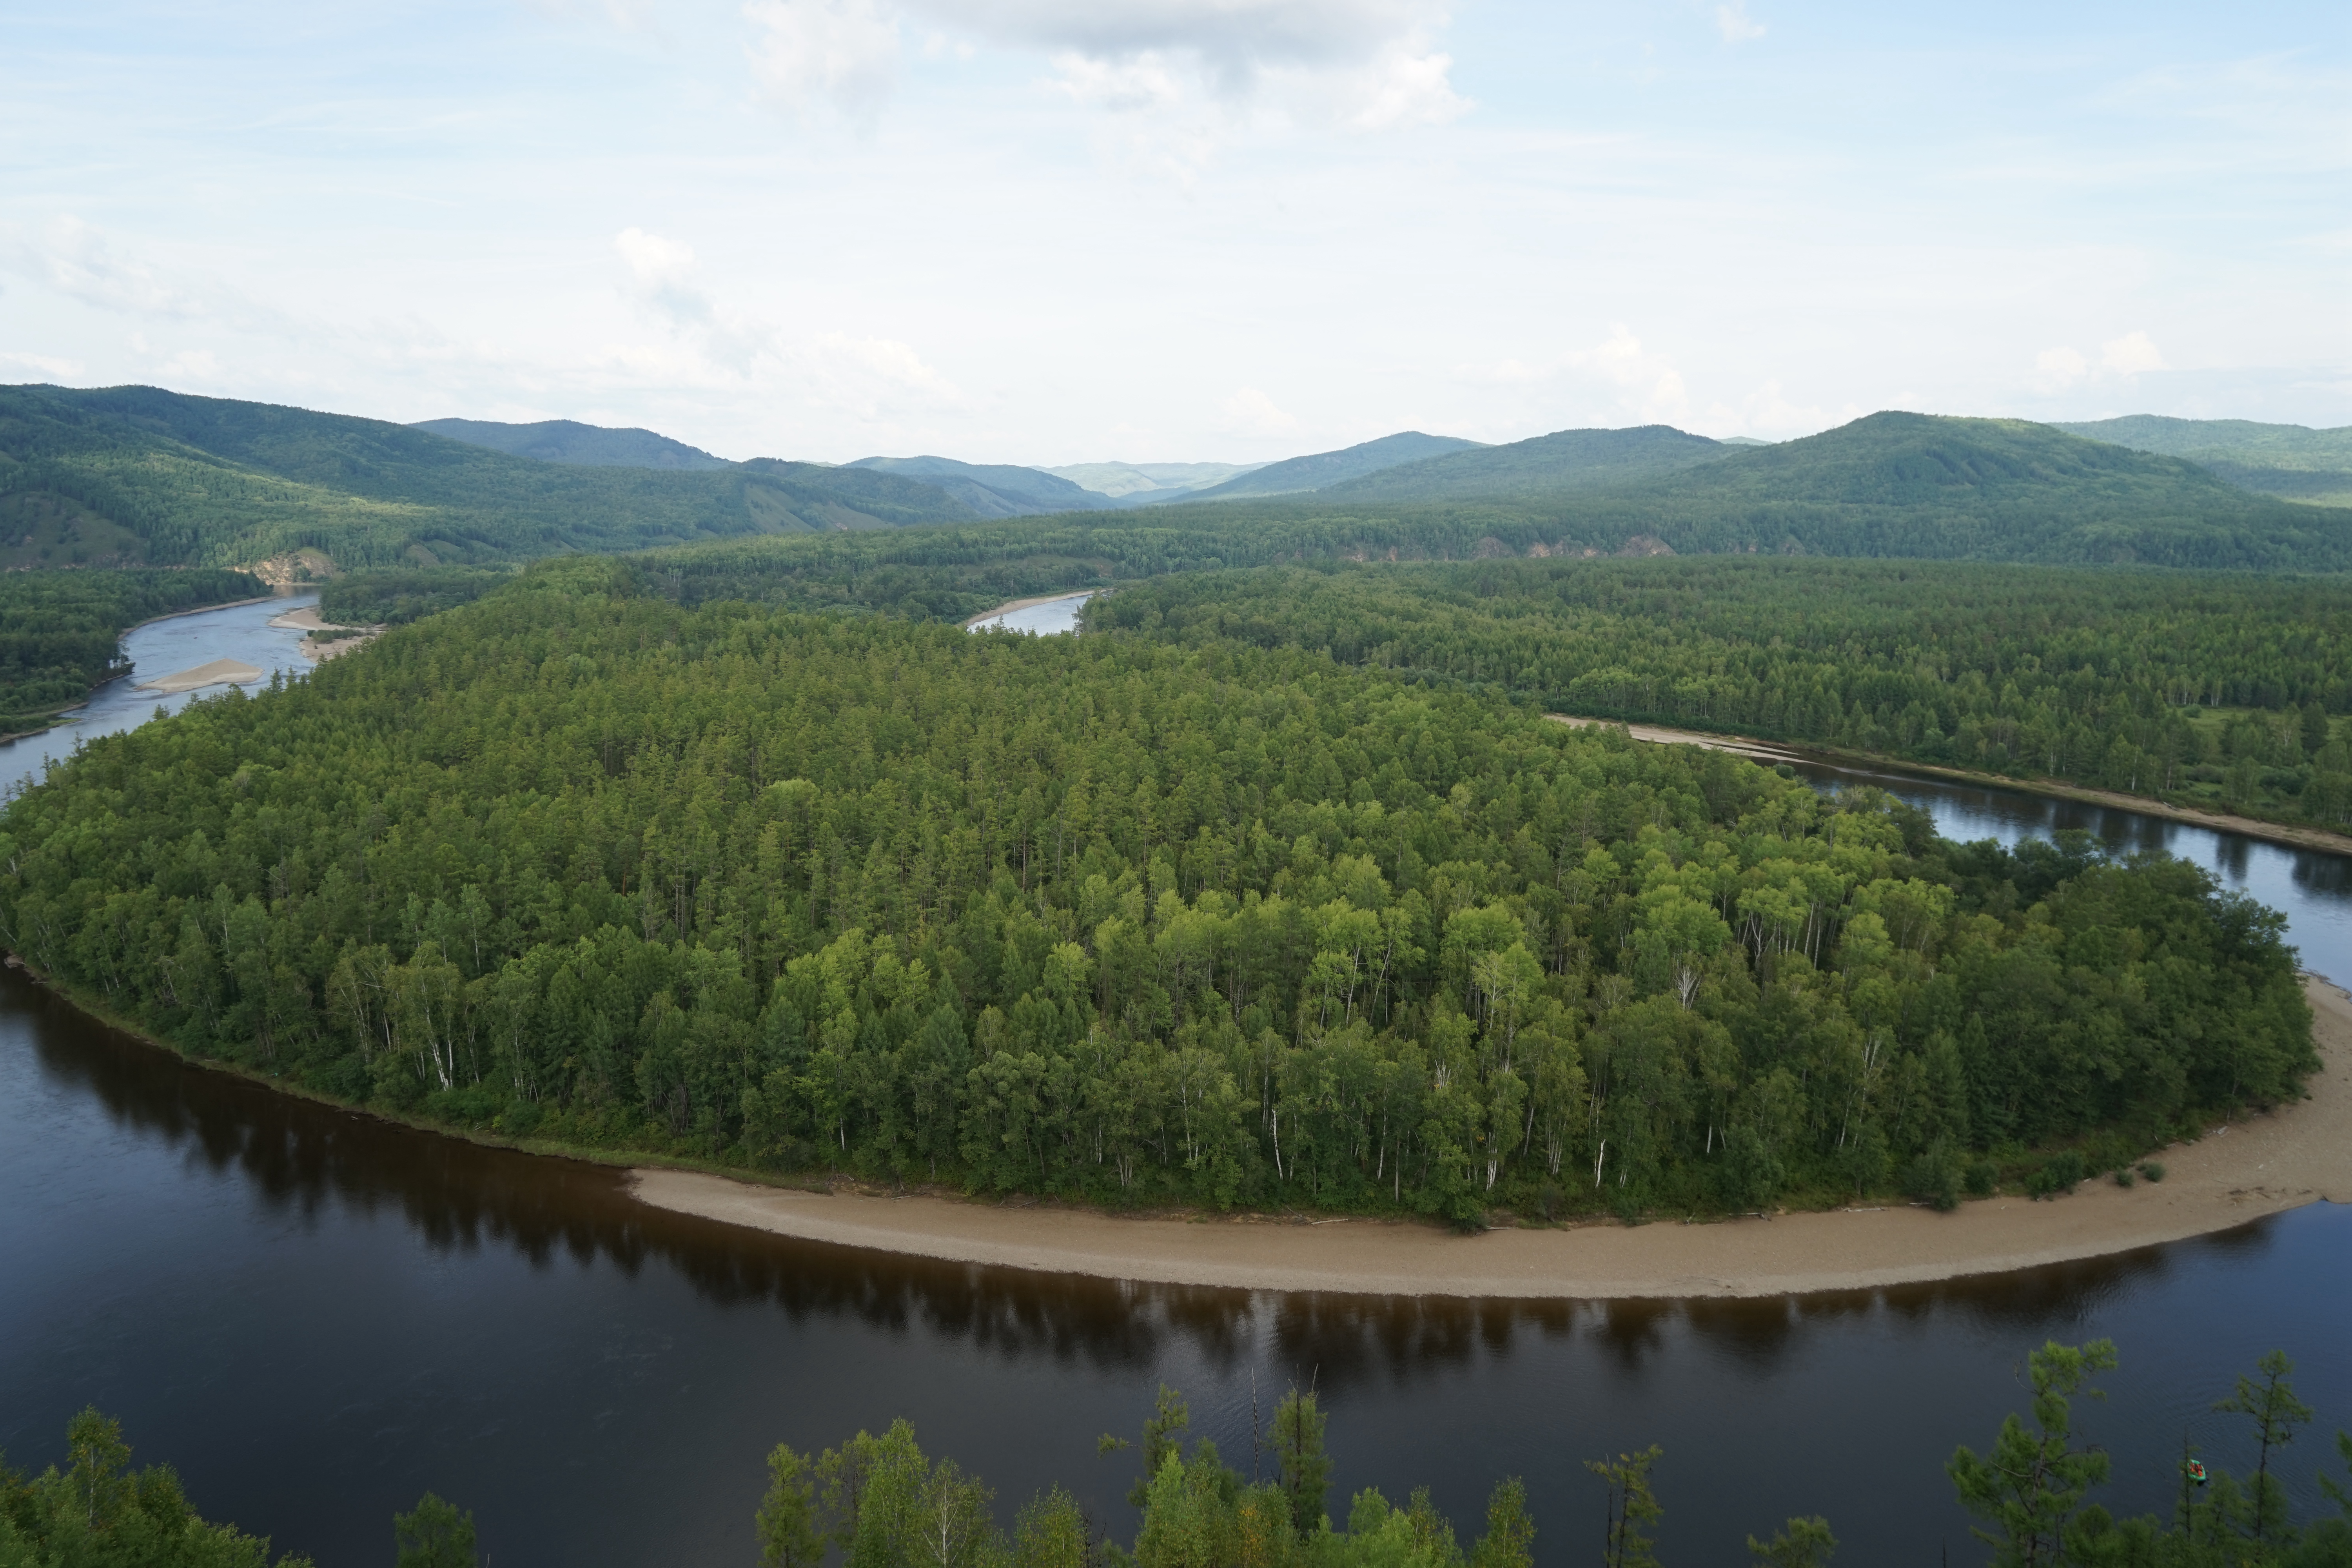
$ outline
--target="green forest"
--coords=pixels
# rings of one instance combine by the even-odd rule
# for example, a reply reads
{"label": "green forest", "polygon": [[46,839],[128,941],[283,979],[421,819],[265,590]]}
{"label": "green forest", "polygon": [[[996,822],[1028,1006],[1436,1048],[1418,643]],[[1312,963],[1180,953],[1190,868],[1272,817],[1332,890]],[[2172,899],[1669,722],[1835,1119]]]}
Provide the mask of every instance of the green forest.
{"label": "green forest", "polygon": [[1336,662],[1326,651],[1119,635],[1035,639],[890,618],[811,616],[730,599],[685,606],[628,564],[583,559],[535,566],[476,603],[416,623],[287,689],[198,701],[175,719],[99,742],[0,815],[0,942],[92,1004],[199,1055],[385,1110],[510,1136],[778,1172],[824,1170],[1097,1200],[1410,1212],[1474,1226],[1498,1207],[1538,1219],[1586,1212],[1726,1211],[1901,1190],[1943,1205],[2004,1182],[2059,1192],[2087,1172],[2118,1170],[2214,1108],[2294,1099],[2316,1058],[2281,920],[2168,859],[2110,863],[2084,844],[1955,847],[1874,792],[1834,800],[1735,757],[1566,729],[1507,695]]}
{"label": "green forest", "polygon": [[624,551],[712,537],[908,525],[968,518],[970,511],[930,485],[873,470],[765,460],[702,471],[579,467],[514,457],[385,422],[131,387],[93,391],[0,386],[0,539],[26,538],[49,552],[10,564],[64,564],[79,543],[92,563],[244,565],[303,548],[324,552],[340,566],[422,565],[525,558],[578,551]]}
{"label": "green forest", "polygon": [[2352,747],[2334,716],[2352,709],[2352,580],[1917,563],[1715,561],[1506,562],[1397,567],[1345,565],[1172,577],[1128,588],[1090,608],[1089,626],[1193,645],[1225,639],[1326,652],[1340,663],[1507,689],[1563,713],[1665,723],[2085,785],[2352,830]]}
{"label": "green forest", "polygon": [[[1476,1534],[1466,1541],[1421,1487],[1401,1500],[1338,1486],[1327,1414],[1317,1394],[1291,1388],[1253,1437],[1248,1476],[1206,1438],[1192,1438],[1187,1400],[1163,1384],[1138,1443],[1104,1435],[1101,1454],[1133,1453],[1139,1465],[1127,1501],[1139,1511],[1131,1546],[1108,1535],[1071,1492],[1057,1484],[1024,1503],[1004,1530],[992,1488],[952,1460],[926,1454],[907,1420],[809,1455],[781,1444],[766,1457],[767,1484],[752,1519],[761,1568],[1531,1568],[1539,1561],[1597,1563],[1597,1568],[1656,1568],[1675,1476],[1661,1447],[1585,1459],[1591,1514],[1539,1528],[1520,1477],[1496,1485]],[[2317,1466],[2320,1492],[2338,1511],[2296,1521],[2284,1476],[2308,1470],[2293,1441],[2316,1414],[2296,1396],[2286,1355],[2270,1352],[2212,1408],[2242,1420],[2230,1447],[2252,1463],[2235,1471],[2184,1445],[2178,1498],[2165,1513],[2118,1518],[2093,1495],[2113,1477],[2109,1455],[2076,1430],[2076,1402],[2101,1396],[2095,1379],[2118,1364],[2112,1341],[2073,1346],[2049,1342],[2026,1358],[2031,1412],[2006,1417],[1984,1453],[1958,1446],[1944,1468],[1989,1563],[2002,1568],[2352,1568],[2352,1436],[2340,1432]],[[0,1467],[0,1568],[269,1568],[269,1542],[196,1517],[170,1466],[131,1469],[119,1424],[90,1409],[68,1424],[66,1464],[26,1479]],[[476,1518],[430,1493],[391,1522],[394,1568],[479,1568]],[[1739,1554],[1760,1568],[1829,1568],[1840,1545],[1828,1518],[1803,1515],[1713,1551],[1715,1561]],[[309,1559],[284,1557],[277,1568],[309,1568]],[[1578,1465],[1546,1454],[1531,1463]]]}
{"label": "green forest", "polygon": [[0,573],[0,736],[42,728],[64,710],[84,702],[93,686],[126,673],[119,645],[122,631],[142,622],[184,610],[262,595],[268,591],[260,581],[244,573],[215,569],[191,570],[39,571]]}

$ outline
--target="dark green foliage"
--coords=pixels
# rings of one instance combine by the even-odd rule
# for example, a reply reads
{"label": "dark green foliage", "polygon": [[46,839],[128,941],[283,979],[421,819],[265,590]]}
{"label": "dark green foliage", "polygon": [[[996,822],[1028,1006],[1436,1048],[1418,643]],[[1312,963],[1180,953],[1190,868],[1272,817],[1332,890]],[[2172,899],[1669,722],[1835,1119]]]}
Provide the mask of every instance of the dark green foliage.
{"label": "dark green foliage", "polygon": [[2052,1155],[2027,1179],[2026,1191],[2037,1199],[2070,1194],[2089,1173],[2082,1153],[2074,1150],[2066,1150]]}
{"label": "dark green foliage", "polygon": [[[1091,610],[1089,625],[1186,642],[1223,639],[1325,651],[1342,663],[1382,667],[1429,679],[1500,685],[1568,713],[1668,723],[2228,806],[2253,806],[2352,830],[2352,742],[2331,736],[2327,714],[2352,710],[2352,581],[1947,564],[1707,561],[1492,563],[1190,574],[1125,589]],[[2233,797],[2224,767],[2250,768],[2250,784]],[[2203,707],[2250,710],[2228,719]]]}
{"label": "dark green foliage", "polygon": [[1581,1210],[1760,1208],[1781,1196],[1889,1191],[1924,1155],[2074,1137],[2105,1126],[2163,1128],[2200,1108],[2288,1098],[2313,1063],[2308,1016],[2277,921],[2174,860],[2105,864],[2087,846],[1947,847],[1872,793],[1835,802],[1734,757],[1569,730],[1509,703],[1233,642],[1183,648],[1118,636],[1039,639],[787,615],[729,600],[693,609],[636,591],[642,569],[586,560],[530,569],[482,601],[409,627],[279,693],[226,696],[89,749],[0,816],[0,939],[41,970],[197,1053],[425,1118],[583,1143],[1097,1198],[1403,1210],[1465,1221],[1554,1192]]}
{"label": "dark green foliage", "polygon": [[428,1490],[411,1512],[394,1516],[397,1568],[477,1568],[476,1529],[471,1511],[464,1512]]}
{"label": "dark green foliage", "polygon": [[480,562],[591,550],[625,550],[705,538],[939,522],[971,515],[932,486],[884,473],[764,460],[701,472],[550,464],[465,444],[416,428],[359,418],[132,387],[89,391],[23,386],[0,389],[1,509],[69,506],[135,538],[149,564],[245,563],[304,548],[323,551],[342,567]]}
{"label": "dark green foliage", "polygon": [[507,570],[492,567],[444,566],[432,568],[381,569],[348,574],[331,580],[320,588],[320,616],[331,624],[353,626],[403,625],[473,601],[509,578]]}
{"label": "dark green foliage", "polygon": [[[2113,1370],[2116,1363],[2114,1343],[2103,1339],[2076,1349],[2052,1342],[2028,1357],[2033,1395],[2032,1432],[2014,1414],[2006,1418],[1991,1449],[1982,1458],[1965,1446],[1957,1450],[1947,1467],[1964,1509],[1986,1522],[1973,1532],[1994,1548],[1992,1568],[2056,1568],[2076,1550],[2087,1492],[2109,1475],[2110,1460],[2102,1449],[2074,1444],[2071,1405],[2095,1372]],[[2104,1524],[2103,1511],[2092,1523]]]}
{"label": "dark green foliage", "polygon": [[268,592],[263,582],[244,573],[210,569],[188,570],[61,570],[0,573],[0,735],[38,726],[58,712],[85,701],[94,686],[128,672],[119,652],[121,633],[141,622],[188,609],[259,596]]}
{"label": "dark green foliage", "polygon": [[[66,1469],[51,1467],[27,1480],[0,1467],[0,1563],[9,1568],[270,1568],[269,1542],[200,1518],[186,1499],[176,1473],[166,1465],[130,1469],[131,1448],[121,1440],[120,1423],[87,1408],[68,1424]],[[308,1559],[278,1559],[278,1568],[311,1568]]]}
{"label": "dark green foliage", "polygon": [[1650,1479],[1650,1469],[1664,1454],[1655,1445],[1641,1452],[1619,1455],[1615,1461],[1586,1461],[1586,1468],[1602,1479],[1608,1495],[1602,1568],[1658,1568],[1654,1538],[1649,1533],[1664,1515]]}

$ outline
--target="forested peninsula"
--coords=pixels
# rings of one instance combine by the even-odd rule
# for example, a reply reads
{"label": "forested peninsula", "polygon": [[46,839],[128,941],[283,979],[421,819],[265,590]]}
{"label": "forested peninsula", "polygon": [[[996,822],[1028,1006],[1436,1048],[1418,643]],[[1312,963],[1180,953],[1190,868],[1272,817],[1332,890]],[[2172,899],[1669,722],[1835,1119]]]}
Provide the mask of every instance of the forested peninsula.
{"label": "forested peninsula", "polygon": [[2107,862],[2085,846],[1956,847],[1871,792],[1833,800],[1738,758],[1565,730],[1509,695],[1229,638],[974,637],[936,623],[806,615],[733,598],[682,605],[656,570],[578,559],[540,565],[286,689],[201,701],[173,720],[100,741],[0,816],[0,942],[79,996],[187,1050],[353,1102],[509,1136],[763,1170],[823,1170],[1121,1203],[1280,1205],[1442,1215],[1738,1208],[1900,1190],[1948,1204],[1970,1186],[2123,1163],[2214,1107],[2290,1100],[2315,1057],[2280,921],[2178,861]]}

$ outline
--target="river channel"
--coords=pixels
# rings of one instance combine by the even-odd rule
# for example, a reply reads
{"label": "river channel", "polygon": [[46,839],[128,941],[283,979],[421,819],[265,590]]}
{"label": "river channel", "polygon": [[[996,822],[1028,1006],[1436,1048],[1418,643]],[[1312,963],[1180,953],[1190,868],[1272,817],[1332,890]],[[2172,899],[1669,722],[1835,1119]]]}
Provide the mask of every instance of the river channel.
{"label": "river channel", "polygon": [[[476,1510],[491,1563],[748,1565],[767,1448],[820,1447],[907,1415],[925,1444],[994,1484],[1000,1518],[1057,1479],[1124,1540],[1133,1456],[1097,1457],[1097,1434],[1136,1432],[1162,1381],[1192,1395],[1196,1430],[1247,1471],[1253,1421],[1291,1381],[1317,1385],[1330,1414],[1337,1514],[1352,1489],[1429,1486],[1467,1538],[1496,1477],[1527,1479],[1545,1565],[1589,1562],[1601,1527],[1601,1490],[1580,1460],[1657,1442],[1668,1562],[1744,1563],[1743,1538],[1797,1512],[1828,1514],[1852,1563],[1981,1562],[1940,1468],[1956,1443],[1986,1444],[2004,1412],[2023,1406],[2022,1355],[2046,1339],[2116,1338],[2124,1364],[2081,1425],[2116,1461],[2105,1500],[2121,1511],[2165,1507],[2185,1430],[2223,1464],[2252,1464],[2240,1433],[2208,1408],[2265,1349],[2286,1348],[2320,1419],[2285,1464],[2301,1512],[2320,1507],[2312,1475],[2352,1415],[2352,1207],[2317,1205],[2213,1237],[2076,1265],[1935,1285],[1747,1303],[1475,1303],[1150,1287],[931,1263],[747,1233],[635,1205],[614,1172],[417,1134],[196,1068],[105,1030],[10,970],[0,980],[0,1445],[18,1467],[55,1461],[66,1417],[91,1402],[121,1418],[141,1458],[175,1463],[199,1506],[334,1567],[390,1563],[389,1515],[430,1487]],[[1973,838],[2084,826],[2120,847],[2168,847],[2284,910],[2311,966],[2348,978],[2346,863],[2151,819],[1908,780],[1872,779],[1934,811],[1945,831]]]}

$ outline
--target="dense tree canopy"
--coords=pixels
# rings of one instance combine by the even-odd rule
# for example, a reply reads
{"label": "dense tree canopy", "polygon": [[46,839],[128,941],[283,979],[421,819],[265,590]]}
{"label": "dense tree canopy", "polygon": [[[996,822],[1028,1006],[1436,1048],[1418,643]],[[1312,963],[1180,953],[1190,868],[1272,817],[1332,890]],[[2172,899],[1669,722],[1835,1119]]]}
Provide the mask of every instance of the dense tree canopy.
{"label": "dense tree canopy", "polygon": [[177,718],[98,742],[0,816],[0,939],[40,969],[187,1047],[354,1100],[575,1142],[1129,1200],[1392,1206],[1472,1219],[1487,1206],[1759,1205],[1783,1192],[1954,1191],[1980,1155],[2079,1137],[2120,1160],[2206,1106],[2288,1097],[2315,1059],[2280,922],[2175,861],[2105,865],[2084,849],[1952,847],[1882,796],[1833,801],[1736,758],[1565,730],[1529,707],[1227,638],[1186,647],[1129,636],[1042,639],[793,614],[730,600],[682,607],[612,563],[537,567],[480,602],[404,628],[289,689],[200,701]]}
{"label": "dense tree canopy", "polygon": [[1192,644],[1222,639],[1325,651],[1341,662],[1508,689],[1564,712],[1684,725],[2243,808],[2352,829],[2352,752],[2332,716],[2352,706],[2352,581],[1913,563],[1715,561],[1498,562],[1404,567],[1345,565],[1177,576],[1127,589],[1090,610],[1090,625]]}

